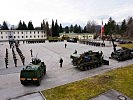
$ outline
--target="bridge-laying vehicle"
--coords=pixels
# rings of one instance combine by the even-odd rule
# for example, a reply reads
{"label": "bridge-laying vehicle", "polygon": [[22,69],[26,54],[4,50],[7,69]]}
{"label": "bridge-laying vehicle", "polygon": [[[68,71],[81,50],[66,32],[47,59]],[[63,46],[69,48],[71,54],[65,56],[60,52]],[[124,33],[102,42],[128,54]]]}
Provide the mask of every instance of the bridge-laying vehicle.
{"label": "bridge-laying vehicle", "polygon": [[32,62],[29,62],[31,63],[26,66],[23,66],[25,67],[21,70],[20,74],[20,78],[21,84],[25,86],[25,85],[30,84],[31,84],[31,83],[36,85],[39,86],[41,81],[43,77],[46,73],[46,66],[44,62],[41,62],[41,60],[37,58],[32,58]]}
{"label": "bridge-laying vehicle", "polygon": [[99,67],[102,65],[109,65],[109,61],[103,59],[103,53],[101,52],[102,53],[97,52],[89,51],[87,52],[82,53],[84,54],[73,54],[69,57],[72,59],[72,64],[78,68],[78,69],[83,70],[83,71],[88,70]]}

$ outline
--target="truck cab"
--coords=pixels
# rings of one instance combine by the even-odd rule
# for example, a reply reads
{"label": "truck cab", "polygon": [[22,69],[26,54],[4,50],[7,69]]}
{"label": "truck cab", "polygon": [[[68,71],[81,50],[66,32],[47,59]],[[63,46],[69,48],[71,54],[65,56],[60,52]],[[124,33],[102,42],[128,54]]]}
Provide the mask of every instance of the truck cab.
{"label": "truck cab", "polygon": [[43,77],[46,73],[46,66],[44,62],[41,62],[41,60],[36,58],[34,58],[33,57],[32,62],[31,61],[28,65],[24,66],[25,67],[21,70],[20,75],[20,80],[22,85],[26,85],[31,83],[36,85],[39,86],[41,81]]}

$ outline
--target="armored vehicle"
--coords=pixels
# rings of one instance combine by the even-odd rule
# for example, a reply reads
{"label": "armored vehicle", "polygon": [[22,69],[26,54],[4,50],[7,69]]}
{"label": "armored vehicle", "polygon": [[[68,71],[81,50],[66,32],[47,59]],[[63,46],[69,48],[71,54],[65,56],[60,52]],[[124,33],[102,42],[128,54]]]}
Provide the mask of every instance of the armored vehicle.
{"label": "armored vehicle", "polygon": [[112,59],[116,59],[118,61],[124,61],[130,59],[132,59],[133,58],[133,54],[131,50],[126,48],[122,48],[124,49],[119,49],[111,53],[111,57]]}
{"label": "armored vehicle", "polygon": [[43,77],[46,73],[46,66],[43,61],[42,63],[41,60],[36,58],[32,58],[32,62],[29,62],[31,63],[26,66],[24,66],[24,67],[21,71],[20,76],[20,80],[22,85],[26,85],[30,83],[34,84],[38,86],[39,86],[41,81]]}
{"label": "armored vehicle", "polygon": [[72,64],[75,66],[77,66],[77,68],[84,71],[85,70],[87,70],[99,67],[103,64],[108,65],[109,65],[109,61],[103,59],[103,53],[101,52],[102,53],[89,51],[87,52],[82,53],[84,54],[74,54],[69,57],[72,59]]}

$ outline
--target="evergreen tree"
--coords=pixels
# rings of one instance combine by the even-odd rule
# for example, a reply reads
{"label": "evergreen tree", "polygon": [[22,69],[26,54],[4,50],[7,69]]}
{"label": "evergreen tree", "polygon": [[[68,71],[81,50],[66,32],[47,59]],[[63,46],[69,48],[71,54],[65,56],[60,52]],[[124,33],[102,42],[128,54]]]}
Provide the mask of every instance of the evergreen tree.
{"label": "evergreen tree", "polygon": [[115,33],[116,27],[116,22],[113,20],[112,19],[110,16],[108,23],[106,25],[105,23],[104,30],[106,35],[111,35],[111,34]]}
{"label": "evergreen tree", "polygon": [[116,32],[115,30],[116,34],[120,34],[120,27],[117,23],[116,28]]}
{"label": "evergreen tree", "polygon": [[86,25],[83,30],[84,33],[87,33],[86,29]]}
{"label": "evergreen tree", "polygon": [[70,28],[70,33],[74,32],[73,31],[73,25],[71,25]]}
{"label": "evergreen tree", "polygon": [[61,24],[60,23],[59,29],[59,33],[63,33],[63,29]]}
{"label": "evergreen tree", "polygon": [[64,33],[69,33],[69,27],[67,25],[64,30],[66,32]]}
{"label": "evergreen tree", "polygon": [[120,29],[120,31],[122,34],[125,33],[127,29],[126,21],[125,18],[122,22]]}
{"label": "evergreen tree", "polygon": [[2,26],[1,29],[2,30],[9,30],[7,23],[4,21]]}
{"label": "evergreen tree", "polygon": [[82,33],[82,29],[80,25],[78,27],[78,33]]}
{"label": "evergreen tree", "polygon": [[41,22],[41,30],[43,30],[43,24]]}
{"label": "evergreen tree", "polygon": [[19,22],[17,30],[22,30],[23,29],[23,25],[20,19],[20,22]]}
{"label": "evergreen tree", "polygon": [[28,30],[34,30],[34,25],[33,27],[32,21],[29,21],[28,26]]}
{"label": "evergreen tree", "polygon": [[78,33],[78,26],[77,23],[74,27],[73,31],[75,32],[73,33]]}
{"label": "evergreen tree", "polygon": [[49,26],[48,22],[46,22],[46,32],[48,36],[51,36]]}
{"label": "evergreen tree", "polygon": [[52,37],[56,36],[55,35],[55,31],[54,20],[52,18],[52,28],[51,26],[52,30],[51,28],[52,33]]}
{"label": "evergreen tree", "polygon": [[55,26],[55,36],[59,37],[59,28],[57,20],[56,19]]}
{"label": "evergreen tree", "polygon": [[28,29],[27,26],[23,20],[22,29],[23,30],[27,30]]}

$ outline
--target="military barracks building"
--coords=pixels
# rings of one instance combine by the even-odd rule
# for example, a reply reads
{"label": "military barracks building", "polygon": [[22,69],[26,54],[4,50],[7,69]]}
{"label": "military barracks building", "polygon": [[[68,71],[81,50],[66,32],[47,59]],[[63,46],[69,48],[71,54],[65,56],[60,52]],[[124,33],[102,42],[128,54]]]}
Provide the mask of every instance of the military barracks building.
{"label": "military barracks building", "polygon": [[7,41],[22,41],[28,43],[41,43],[45,42],[46,38],[47,40],[47,35],[44,30],[0,30],[0,40],[1,42],[4,41],[2,42]]}

